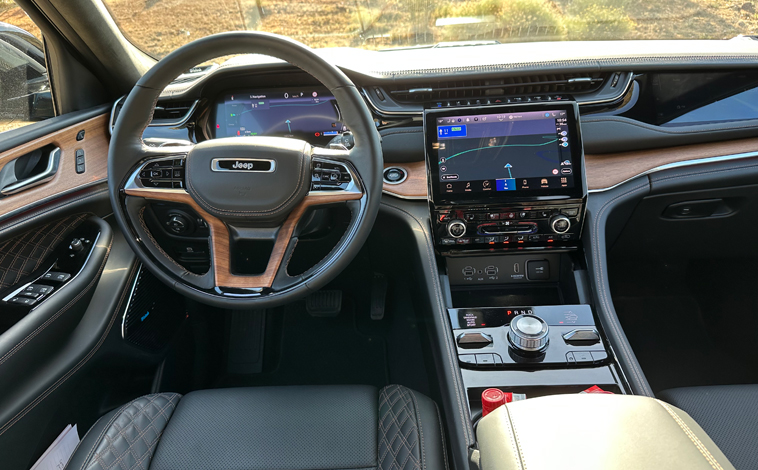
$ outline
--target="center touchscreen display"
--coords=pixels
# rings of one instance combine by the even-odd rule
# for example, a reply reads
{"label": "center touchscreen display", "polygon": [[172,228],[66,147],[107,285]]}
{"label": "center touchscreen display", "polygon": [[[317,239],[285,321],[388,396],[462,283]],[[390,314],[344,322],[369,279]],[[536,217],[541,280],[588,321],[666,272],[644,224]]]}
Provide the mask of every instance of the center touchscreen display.
{"label": "center touchscreen display", "polygon": [[554,105],[524,105],[520,112],[518,107],[484,108],[465,110],[428,111],[425,121],[431,185],[435,200],[452,201],[482,198],[496,198],[553,194],[575,195],[581,192],[581,144],[578,140],[574,108],[561,103]]}

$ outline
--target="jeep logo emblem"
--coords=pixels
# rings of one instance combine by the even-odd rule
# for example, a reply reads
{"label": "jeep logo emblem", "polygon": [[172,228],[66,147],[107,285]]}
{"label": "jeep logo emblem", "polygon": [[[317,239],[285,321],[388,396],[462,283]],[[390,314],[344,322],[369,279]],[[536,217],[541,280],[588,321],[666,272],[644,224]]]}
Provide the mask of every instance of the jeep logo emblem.
{"label": "jeep logo emblem", "polygon": [[255,165],[251,162],[245,162],[235,161],[233,165],[231,167],[232,169],[236,169],[253,170],[254,166]]}
{"label": "jeep logo emblem", "polygon": [[272,172],[275,170],[275,161],[267,159],[231,159],[217,158],[212,160],[211,164],[211,168],[213,171],[228,172]]}

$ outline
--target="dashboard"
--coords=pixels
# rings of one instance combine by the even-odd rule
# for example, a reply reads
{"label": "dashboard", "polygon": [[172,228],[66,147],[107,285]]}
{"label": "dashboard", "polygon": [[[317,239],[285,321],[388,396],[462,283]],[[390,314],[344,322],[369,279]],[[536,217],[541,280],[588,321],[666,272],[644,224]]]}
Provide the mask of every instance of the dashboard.
{"label": "dashboard", "polygon": [[342,117],[335,98],[323,87],[297,88],[240,90],[225,93],[216,101],[211,126],[214,138],[242,136],[269,136],[288,137],[305,140],[314,145],[326,145],[331,139],[348,131],[342,121]]}
{"label": "dashboard", "polygon": [[[385,179],[385,192],[404,198],[456,203],[487,192],[494,199],[541,196],[555,189],[572,189],[575,198],[578,178],[586,178],[586,190],[601,190],[659,166],[694,157],[728,154],[718,141],[733,141],[734,153],[745,152],[736,139],[758,136],[758,74],[752,57],[758,58],[758,41],[681,41],[647,42],[622,41],[605,44],[584,43],[518,44],[413,50],[370,51],[353,49],[319,50],[325,59],[340,66],[364,97],[383,140],[384,155],[391,179]],[[153,121],[144,134],[151,145],[168,145],[247,135],[268,135],[298,138],[325,147],[350,135],[335,100],[324,87],[298,68],[261,56],[243,56],[176,80],[161,95]],[[445,123],[447,134],[438,136],[436,148],[429,148],[424,116],[439,111],[441,119],[461,118],[460,109],[541,103],[560,112],[560,101],[576,101],[579,112],[574,132],[569,121],[566,136],[536,132],[539,120],[517,120],[509,130],[486,136],[484,121]],[[469,140],[478,142],[442,165],[438,162],[427,171],[424,155],[438,152],[443,159],[460,152]],[[587,155],[585,169],[572,160],[573,137],[580,138]],[[492,164],[506,149],[513,160],[509,169]],[[690,152],[666,152],[665,147],[708,144]],[[650,150],[627,161],[621,153]],[[534,140],[549,135],[560,140],[548,144]],[[484,110],[473,118],[502,114]],[[111,123],[113,127],[121,102],[116,102]],[[515,160],[537,154],[538,159]],[[567,148],[557,145],[566,137]],[[604,158],[618,152],[619,159]]]}

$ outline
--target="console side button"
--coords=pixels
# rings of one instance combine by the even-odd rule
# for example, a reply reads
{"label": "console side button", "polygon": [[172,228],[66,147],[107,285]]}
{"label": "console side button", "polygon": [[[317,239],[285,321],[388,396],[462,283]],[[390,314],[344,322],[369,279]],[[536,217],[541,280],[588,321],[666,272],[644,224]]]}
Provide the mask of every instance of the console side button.
{"label": "console side button", "polygon": [[493,366],[495,363],[493,354],[489,353],[490,354],[480,354],[482,353],[474,355],[476,356],[476,361],[477,365],[489,366]]}
{"label": "console side button", "polygon": [[608,358],[608,354],[604,351],[591,351],[592,358],[594,362],[600,362],[605,360]]}
{"label": "console side button", "polygon": [[550,280],[550,268],[548,260],[528,260],[526,264],[527,272],[527,278],[530,280]]}
{"label": "console side button", "polygon": [[576,329],[563,334],[563,339],[567,344],[581,346],[579,345],[589,346],[598,343],[600,339],[598,332],[594,329],[589,328],[587,329]]}
{"label": "console side button", "polygon": [[591,363],[593,360],[591,353],[588,351],[574,351],[574,356],[578,364],[583,363]]}
{"label": "console side button", "polygon": [[476,365],[476,355],[472,354],[462,354],[464,355],[459,355],[459,361],[463,363]]}
{"label": "console side button", "polygon": [[573,352],[570,352],[566,353],[566,359],[568,364],[575,364],[576,362],[576,360]]}
{"label": "console side button", "polygon": [[484,347],[490,345],[493,341],[492,336],[485,333],[477,332],[468,332],[460,334],[457,338],[457,342],[460,347],[465,348],[479,348]]}

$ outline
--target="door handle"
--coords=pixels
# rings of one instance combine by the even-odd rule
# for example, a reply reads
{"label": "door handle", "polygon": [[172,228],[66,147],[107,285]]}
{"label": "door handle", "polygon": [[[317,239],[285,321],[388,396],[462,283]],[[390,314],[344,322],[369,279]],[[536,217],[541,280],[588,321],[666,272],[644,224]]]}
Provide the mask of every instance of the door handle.
{"label": "door handle", "polygon": [[[12,161],[5,166],[0,177],[0,182],[4,183],[0,193],[4,196],[8,196],[44,183],[49,181],[54,177],[58,170],[61,152],[60,148],[56,147],[48,153],[46,165],[42,171],[26,178],[18,180],[14,174],[7,174],[8,172],[15,173],[14,168],[17,160]],[[2,181],[9,178],[10,182]],[[1,177],[6,175],[6,179]]]}

